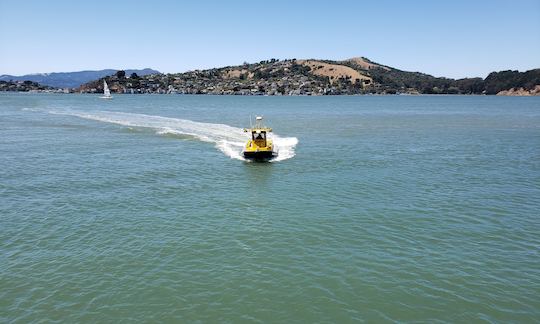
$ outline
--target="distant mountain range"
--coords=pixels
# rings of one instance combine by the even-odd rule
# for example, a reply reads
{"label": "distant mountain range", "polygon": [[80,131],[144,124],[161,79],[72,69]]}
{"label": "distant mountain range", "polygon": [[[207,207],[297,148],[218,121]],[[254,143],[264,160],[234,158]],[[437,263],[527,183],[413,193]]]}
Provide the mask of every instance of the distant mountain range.
{"label": "distant mountain range", "polygon": [[[46,73],[38,74],[31,74],[19,76],[7,75],[0,75],[0,81],[29,81],[36,82],[43,85],[60,88],[76,88],[85,83],[111,75],[116,73],[119,70],[111,69],[103,69],[105,70],[93,71],[63,72]],[[140,76],[152,74],[158,74],[161,72],[148,68],[143,69],[135,69],[125,70],[126,74],[129,75],[135,73]]]}

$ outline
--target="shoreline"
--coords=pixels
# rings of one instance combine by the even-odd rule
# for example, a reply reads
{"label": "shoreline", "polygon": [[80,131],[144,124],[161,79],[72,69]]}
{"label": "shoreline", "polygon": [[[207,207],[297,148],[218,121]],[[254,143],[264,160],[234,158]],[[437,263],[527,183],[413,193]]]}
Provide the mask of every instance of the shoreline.
{"label": "shoreline", "polygon": [[[191,93],[187,94],[179,93],[160,93],[157,92],[153,93],[112,93],[113,96],[143,96],[148,95],[171,96],[207,96],[254,97],[359,97],[366,96],[370,97],[377,96],[415,97],[422,96],[436,97],[451,96],[460,97],[465,96],[484,97],[540,97],[540,93],[534,94],[525,94],[517,92],[500,94],[424,94],[420,93],[418,94],[400,93],[392,94],[388,93],[348,94],[323,94],[319,95],[303,94],[268,95],[260,94],[221,94],[207,93],[195,94]],[[62,90],[57,91],[0,91],[1,94],[26,94],[31,95],[35,94],[66,95],[73,95],[102,96],[102,93],[74,92],[66,92]]]}

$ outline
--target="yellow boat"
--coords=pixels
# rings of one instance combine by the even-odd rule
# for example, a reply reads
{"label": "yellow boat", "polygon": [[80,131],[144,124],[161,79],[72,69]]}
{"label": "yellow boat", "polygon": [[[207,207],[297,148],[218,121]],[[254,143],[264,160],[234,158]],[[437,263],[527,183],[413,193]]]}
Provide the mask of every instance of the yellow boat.
{"label": "yellow boat", "polygon": [[267,161],[277,157],[277,151],[274,146],[272,139],[268,138],[268,133],[272,132],[272,128],[265,127],[262,122],[263,117],[257,116],[255,126],[251,128],[245,128],[244,131],[251,134],[251,137],[246,144],[243,150],[243,154],[244,158],[251,160],[258,161]]}

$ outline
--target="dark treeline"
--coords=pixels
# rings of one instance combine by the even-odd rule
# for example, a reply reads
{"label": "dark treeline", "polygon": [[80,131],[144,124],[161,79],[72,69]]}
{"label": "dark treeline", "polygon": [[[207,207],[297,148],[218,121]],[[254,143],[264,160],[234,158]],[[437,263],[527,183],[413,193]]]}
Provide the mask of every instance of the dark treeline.
{"label": "dark treeline", "polygon": [[0,91],[9,91],[20,92],[37,91],[41,91],[52,90],[55,88],[47,86],[39,84],[39,83],[27,80],[25,81],[15,81],[9,80],[11,81],[0,81]]}
{"label": "dark treeline", "polygon": [[375,69],[369,70],[369,74],[373,77],[374,82],[380,84],[383,89],[387,92],[398,91],[403,91],[407,89],[416,89],[419,93],[430,94],[496,94],[501,91],[513,88],[522,88],[526,90],[530,90],[540,83],[540,69],[536,69],[524,72],[512,71],[491,72],[485,79],[479,78],[466,78],[457,80],[448,78],[439,78],[429,75],[417,72],[408,72],[395,69],[387,70],[380,68]]}

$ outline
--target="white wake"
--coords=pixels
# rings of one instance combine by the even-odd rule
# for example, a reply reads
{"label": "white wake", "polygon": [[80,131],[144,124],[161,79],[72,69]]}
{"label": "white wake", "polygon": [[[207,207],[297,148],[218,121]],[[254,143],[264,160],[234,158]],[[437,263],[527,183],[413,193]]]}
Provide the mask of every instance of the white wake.
{"label": "white wake", "polygon": [[[86,119],[132,127],[136,127],[147,128],[155,130],[157,135],[188,135],[205,142],[214,143],[217,148],[229,157],[240,160],[244,160],[241,153],[244,146],[248,138],[243,129],[222,124],[196,122],[189,120],[149,115],[119,112],[101,111],[84,112],[78,111],[49,111],[54,114],[75,116]],[[271,161],[281,161],[294,157],[295,153],[295,148],[298,142],[297,137],[281,137],[275,134],[272,134],[275,147],[278,149],[278,157]]]}

